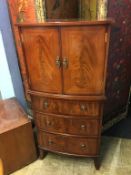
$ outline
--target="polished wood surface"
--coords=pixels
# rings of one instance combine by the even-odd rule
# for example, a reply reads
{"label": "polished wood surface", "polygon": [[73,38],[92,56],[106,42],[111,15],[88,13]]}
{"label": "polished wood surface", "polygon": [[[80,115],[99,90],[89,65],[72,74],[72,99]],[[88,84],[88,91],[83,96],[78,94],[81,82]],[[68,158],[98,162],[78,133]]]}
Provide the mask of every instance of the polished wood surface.
{"label": "polished wood surface", "polygon": [[107,35],[107,31],[106,26],[101,26],[97,25],[99,26],[81,27],[63,27],[61,31],[62,35],[62,47],[63,63],[65,58],[65,61],[66,59],[68,65],[63,67],[64,94],[86,94],[90,95],[95,94],[103,94],[104,90],[104,82],[106,59],[105,60],[106,50],[106,43],[105,36]]}
{"label": "polished wood surface", "polygon": [[112,25],[114,24],[114,20],[109,18],[108,19],[98,20],[87,20],[83,19],[79,18],[81,19],[68,19],[62,20],[64,19],[60,20],[61,19],[55,20],[47,20],[44,22],[34,23],[36,22],[31,23],[30,21],[30,23],[26,22],[20,23],[16,23],[16,26],[23,27],[23,26],[27,27],[31,27],[46,26],[61,26],[59,27],[63,26],[61,27],[66,26],[90,26],[94,25],[92,26],[96,25],[94,26],[101,25]]}
{"label": "polished wood surface", "polygon": [[53,94],[40,92],[36,91],[28,90],[28,93],[32,96],[40,97],[53,98],[58,99],[73,100],[74,100],[91,101],[89,102],[93,101],[91,102],[96,101],[100,102],[98,103],[103,103],[106,99],[105,95],[104,94],[100,96],[92,95],[74,95],[76,96],[72,95],[58,94]]}
{"label": "polished wood surface", "polygon": [[1,100],[0,101],[0,134],[7,132],[18,127],[22,125],[24,125],[30,122],[31,121],[27,118],[27,114],[24,111],[20,106],[16,99],[14,98],[10,98],[12,99],[4,100],[5,101]]}
{"label": "polished wood surface", "polygon": [[99,112],[100,104],[97,102],[93,102],[73,100],[72,101],[66,100],[63,99],[63,100],[54,99],[38,97],[31,96],[32,102],[32,109],[42,112],[46,113],[61,114],[73,115],[91,116],[99,116]]}
{"label": "polished wood surface", "polygon": [[[45,156],[47,151],[85,157],[98,157],[100,146],[103,109],[103,104],[105,99],[105,87],[106,71],[109,41],[111,20],[95,21],[69,21],[53,21],[41,23],[27,23],[17,24],[21,36],[21,40],[23,48],[23,52],[25,53],[25,61],[28,73],[28,77],[30,81],[30,89],[27,90],[31,97],[31,104],[34,115],[36,125],[38,129],[38,140],[40,152],[40,159]],[[97,161],[95,161],[96,168],[98,169]]]}
{"label": "polished wood surface", "polygon": [[1,99],[0,104],[0,158],[1,158],[3,162],[4,170],[5,175],[15,171],[21,168],[37,159],[36,150],[35,146],[34,139],[31,122],[21,107],[18,103],[15,98],[10,99],[2,101]]}
{"label": "polished wood surface", "polygon": [[53,134],[51,134],[44,132],[39,133],[39,142],[40,146],[48,150],[52,150],[60,152],[70,153],[74,154],[87,155],[85,154],[92,156],[97,154],[97,139],[86,138],[69,136],[65,136]]}
{"label": "polished wood surface", "polygon": [[34,113],[35,118],[37,127],[41,129],[42,130],[49,132],[56,133],[63,133],[77,135],[94,136],[98,136],[99,132],[100,120],[96,119],[86,119],[85,117],[81,117],[77,118],[74,116],[75,117],[59,116],[55,116],[46,114],[36,113],[38,112]]}
{"label": "polished wood surface", "polygon": [[37,28],[37,30],[29,29],[25,29],[24,27],[21,32],[22,34],[21,38],[22,37],[25,54],[25,59],[29,76],[30,82],[30,86],[32,90],[48,92],[49,93],[61,93],[62,89],[61,84],[61,74],[59,65],[57,65],[57,59],[61,59],[60,58],[59,37],[57,28],[47,28],[45,29]]}

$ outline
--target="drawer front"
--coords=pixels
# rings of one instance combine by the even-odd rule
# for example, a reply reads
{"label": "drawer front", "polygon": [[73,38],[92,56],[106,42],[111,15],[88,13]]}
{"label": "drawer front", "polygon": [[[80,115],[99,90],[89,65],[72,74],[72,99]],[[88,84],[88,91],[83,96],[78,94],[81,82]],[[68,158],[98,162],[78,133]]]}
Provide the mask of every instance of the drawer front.
{"label": "drawer front", "polygon": [[83,155],[92,156],[97,154],[97,151],[98,139],[92,139],[84,137],[78,137],[64,136],[60,135],[48,134],[44,132],[39,132],[39,142],[40,146],[48,150],[72,154]]}
{"label": "drawer front", "polygon": [[72,117],[54,116],[49,116],[45,114],[45,115],[43,114],[35,113],[35,117],[37,126],[41,129],[49,132],[60,133],[72,134],[77,135],[95,136],[97,136],[99,135],[100,121],[101,120],[91,119],[87,119],[79,117]]}
{"label": "drawer front", "polygon": [[93,116],[97,116],[99,115],[100,103],[98,102],[79,101],[75,100],[67,100],[53,99],[40,97],[36,96],[32,96],[32,106],[34,110],[40,111],[45,113],[62,114],[73,115],[77,115],[88,116],[86,115]]}

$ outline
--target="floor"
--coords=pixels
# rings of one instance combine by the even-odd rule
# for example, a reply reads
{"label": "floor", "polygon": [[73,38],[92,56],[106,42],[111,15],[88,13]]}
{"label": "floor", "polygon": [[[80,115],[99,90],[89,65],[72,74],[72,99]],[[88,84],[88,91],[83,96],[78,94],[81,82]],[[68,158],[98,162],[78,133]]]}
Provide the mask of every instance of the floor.
{"label": "floor", "polygon": [[124,119],[123,119],[112,127],[105,132],[104,131],[103,135],[108,136],[118,137],[123,138],[131,139],[131,107],[130,105],[129,110],[127,117]]}
{"label": "floor", "polygon": [[104,131],[103,135],[108,136],[118,137],[123,138],[131,139],[131,115],[130,117],[123,119],[118,123],[116,124],[105,132]]}
{"label": "floor", "polygon": [[12,174],[13,175],[131,175],[131,140],[112,137],[104,137],[102,138],[101,157],[101,167],[99,171],[95,170],[93,162],[93,160],[88,158],[77,158],[65,156],[58,155],[50,153],[46,156],[46,158],[42,160],[38,160],[26,167]]}

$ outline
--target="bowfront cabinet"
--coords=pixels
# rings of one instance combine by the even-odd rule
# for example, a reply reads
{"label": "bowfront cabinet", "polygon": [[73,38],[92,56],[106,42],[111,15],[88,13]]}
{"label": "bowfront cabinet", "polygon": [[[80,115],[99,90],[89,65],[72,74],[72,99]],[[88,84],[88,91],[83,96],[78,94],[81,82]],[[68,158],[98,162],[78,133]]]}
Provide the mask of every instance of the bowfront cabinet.
{"label": "bowfront cabinet", "polygon": [[38,140],[41,159],[47,151],[85,157],[94,157],[97,170],[99,167],[97,159],[99,155],[100,142],[101,136],[101,128],[103,109],[103,105],[105,98],[105,88],[106,70],[108,51],[111,20],[104,20],[102,21],[75,21],[69,22],[65,21],[61,22],[49,22],[33,24],[18,24],[19,31],[21,38],[21,44],[24,54],[24,60],[26,67],[29,86],[28,92],[31,97],[31,102],[35,120],[38,131]]}

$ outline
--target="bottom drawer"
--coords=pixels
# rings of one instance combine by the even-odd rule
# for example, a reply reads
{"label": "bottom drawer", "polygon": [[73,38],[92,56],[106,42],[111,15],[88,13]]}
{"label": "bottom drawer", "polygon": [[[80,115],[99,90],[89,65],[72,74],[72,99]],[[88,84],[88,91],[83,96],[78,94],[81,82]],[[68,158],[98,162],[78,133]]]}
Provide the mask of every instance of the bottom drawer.
{"label": "bottom drawer", "polygon": [[62,152],[65,153],[81,155],[89,156],[93,156],[97,155],[97,153],[98,139],[94,139],[85,137],[79,137],[67,136],[52,134],[47,133],[43,132],[39,132],[39,143],[42,148],[52,151]]}

